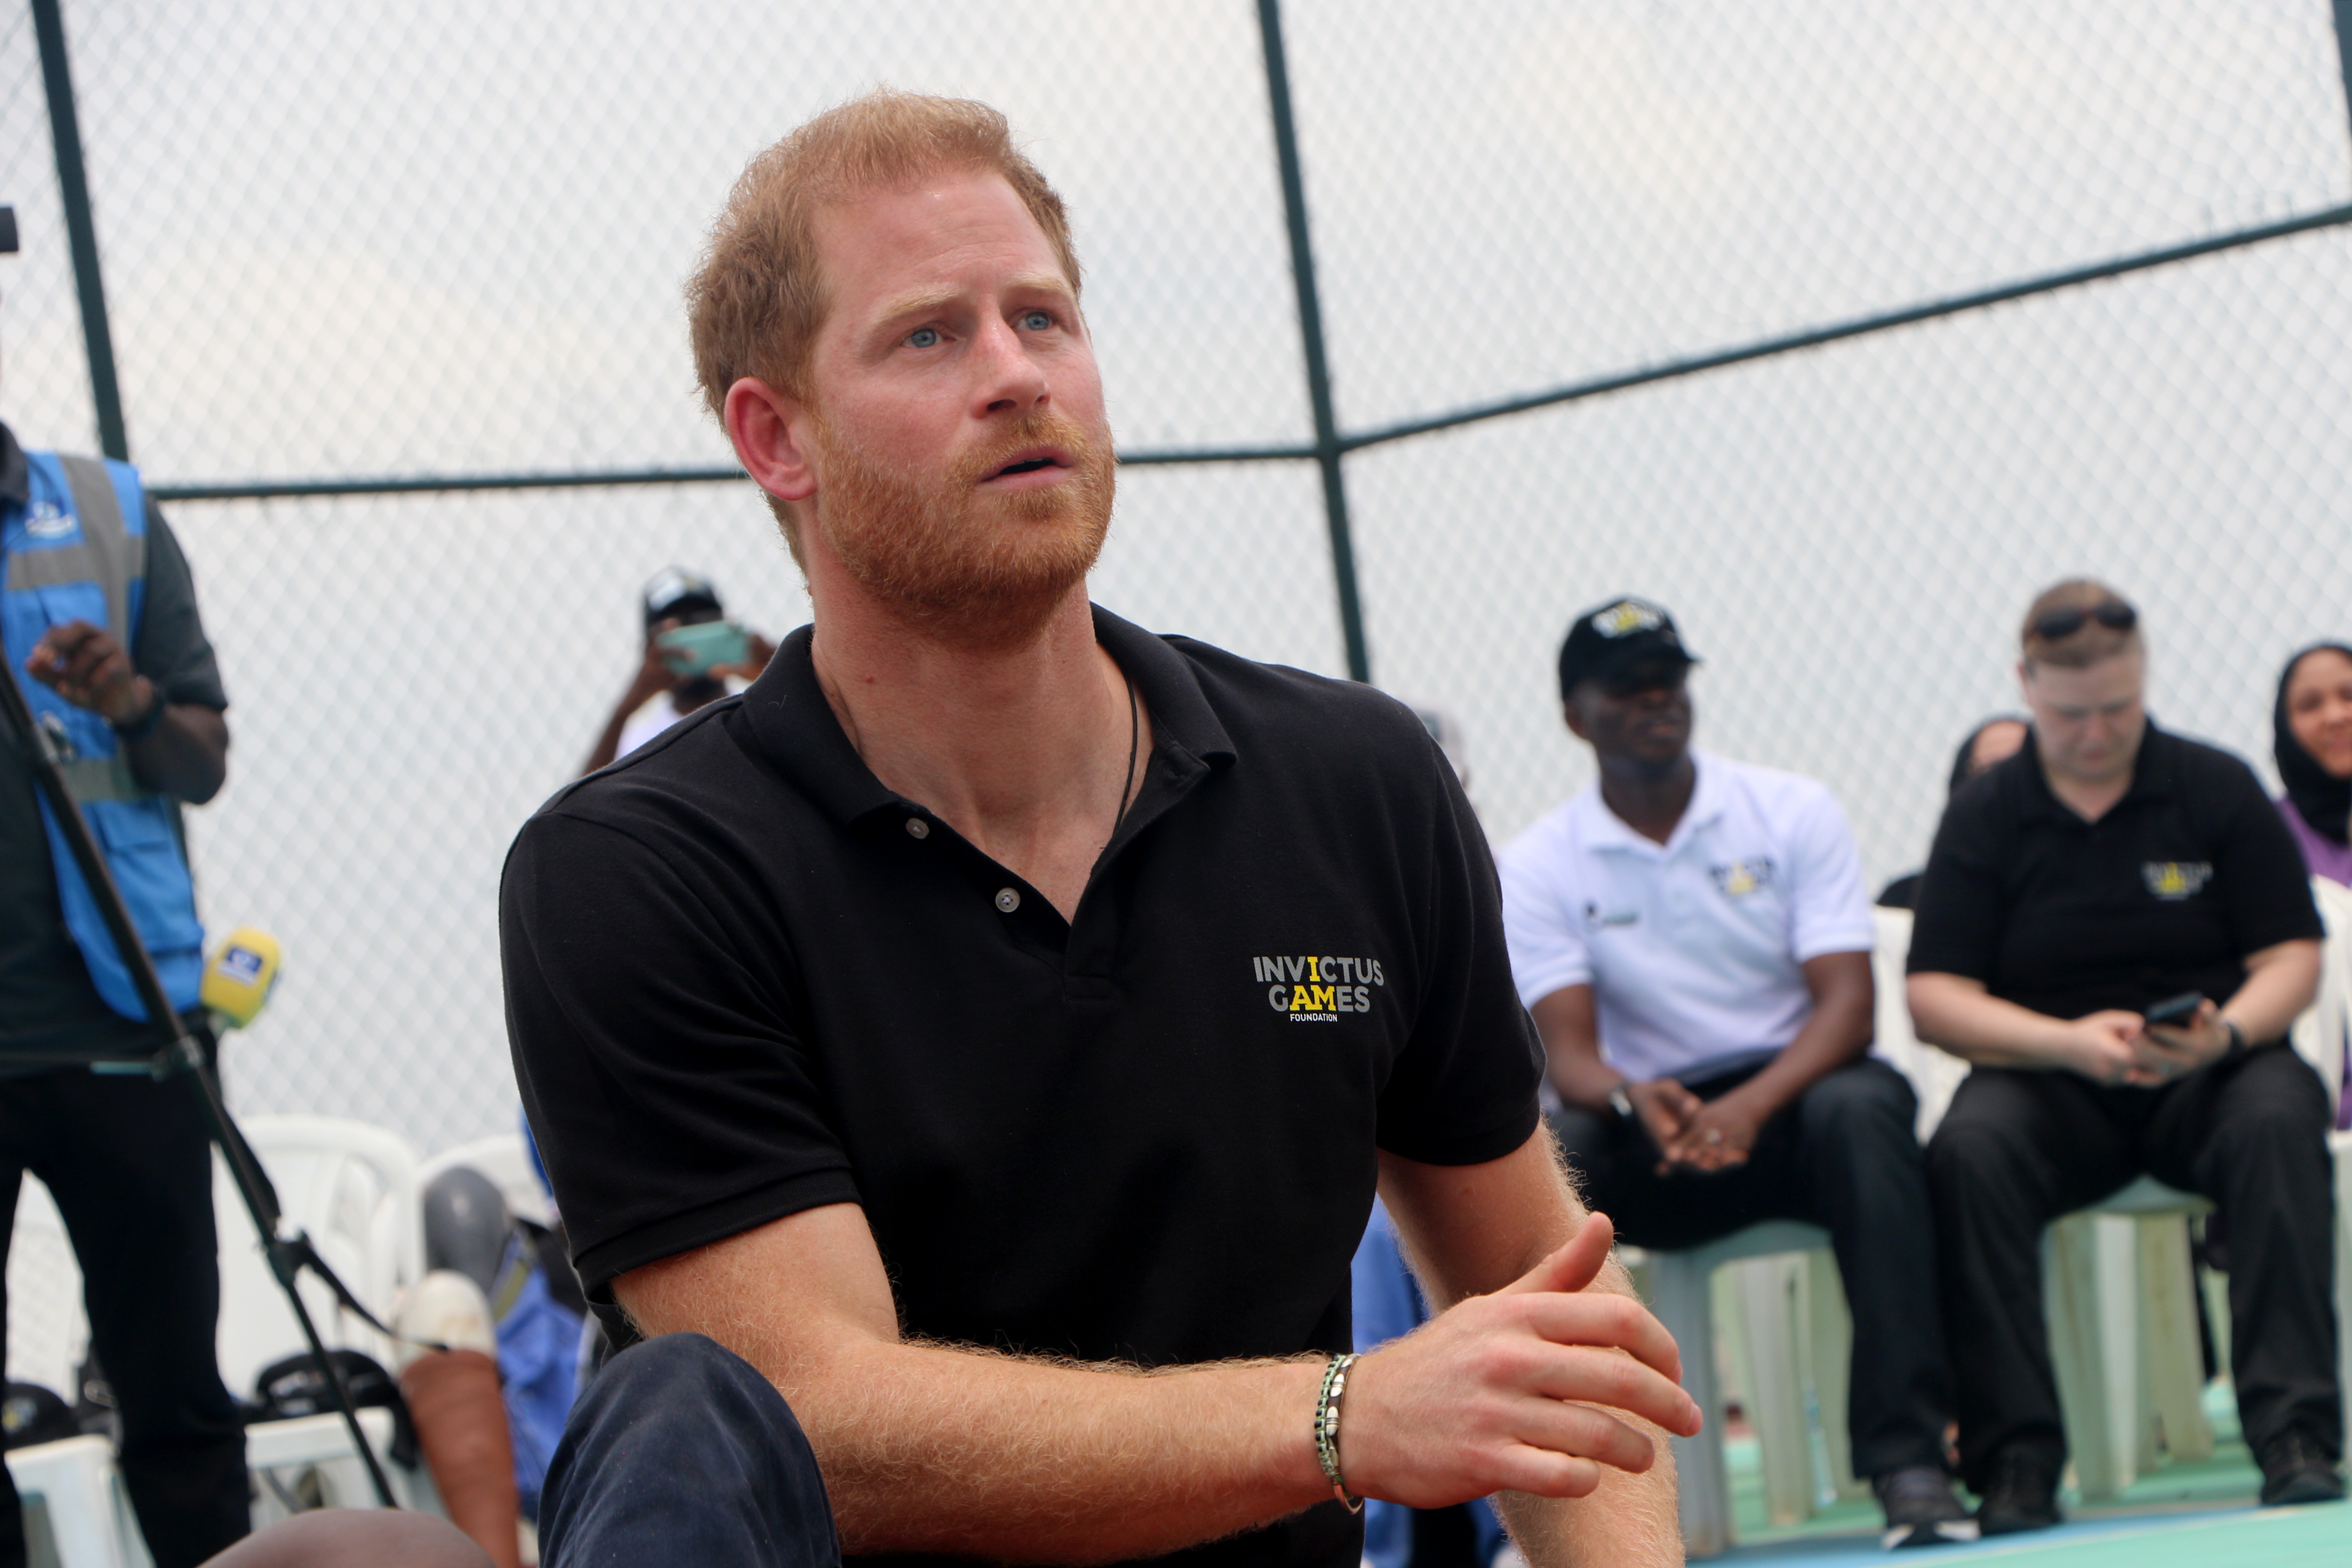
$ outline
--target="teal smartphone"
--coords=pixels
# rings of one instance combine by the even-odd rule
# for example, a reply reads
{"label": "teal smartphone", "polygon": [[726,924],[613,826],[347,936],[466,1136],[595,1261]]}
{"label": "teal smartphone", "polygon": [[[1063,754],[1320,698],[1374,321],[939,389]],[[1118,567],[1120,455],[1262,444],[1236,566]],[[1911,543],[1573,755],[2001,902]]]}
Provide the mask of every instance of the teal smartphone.
{"label": "teal smartphone", "polygon": [[713,666],[742,664],[749,656],[748,637],[742,626],[731,621],[712,621],[674,627],[658,634],[656,640],[667,663],[682,676],[691,678],[706,675]]}

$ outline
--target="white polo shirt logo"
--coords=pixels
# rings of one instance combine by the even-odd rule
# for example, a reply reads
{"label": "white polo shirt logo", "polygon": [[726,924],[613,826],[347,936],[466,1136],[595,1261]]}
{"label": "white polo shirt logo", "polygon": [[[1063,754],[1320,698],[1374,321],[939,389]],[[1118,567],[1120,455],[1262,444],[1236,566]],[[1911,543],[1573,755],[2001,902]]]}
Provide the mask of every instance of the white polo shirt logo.
{"label": "white polo shirt logo", "polygon": [[1342,1016],[1370,1012],[1373,989],[1385,987],[1384,971],[1379,960],[1360,957],[1309,954],[1253,957],[1255,982],[1266,986],[1266,1002],[1271,1008],[1285,1013],[1292,1023],[1338,1023]]}
{"label": "white polo shirt logo", "polygon": [[1709,866],[1709,875],[1720,892],[1729,899],[1740,899],[1751,896],[1772,883],[1775,871],[1774,859],[1769,856],[1757,856]]}
{"label": "white polo shirt logo", "polygon": [[1605,910],[1596,901],[1587,900],[1582,909],[1587,925],[1595,930],[1621,927],[1628,927],[1637,924],[1640,919],[1639,908],[1627,908]]}

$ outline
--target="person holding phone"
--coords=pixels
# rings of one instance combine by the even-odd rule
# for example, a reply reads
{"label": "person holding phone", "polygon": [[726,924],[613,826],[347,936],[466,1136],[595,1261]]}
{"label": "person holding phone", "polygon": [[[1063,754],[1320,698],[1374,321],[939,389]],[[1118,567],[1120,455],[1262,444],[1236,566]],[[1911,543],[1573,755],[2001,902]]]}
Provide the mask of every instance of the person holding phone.
{"label": "person holding phone", "polygon": [[1986,1534],[2053,1525],[2065,1447],[2043,1310],[2039,1237],[2049,1221],[2109,1195],[2143,1173],[2216,1201],[2231,1225],[2233,1370],[2243,1430],[2263,1470],[2265,1505],[2342,1498],[2326,1094],[2316,1074],[2284,1042],[2292,1022],[2315,994],[2323,930],[2294,842],[2248,766],[2229,753],[2160,731],[2145,715],[2146,652],[2137,610],[2108,586],[2077,578],[2037,597],[2023,622],[2019,678],[2033,723],[2021,751],[1959,790],[1944,815],[1919,890],[1906,988],[1918,1037],[1974,1063],[1927,1151],[1958,1407],[1960,1457]]}
{"label": "person holding phone", "polygon": [[646,638],[640,666],[631,684],[613,711],[582,773],[591,774],[630,752],[691,713],[729,694],[730,679],[741,684],[757,678],[775,650],[766,639],[727,618],[716,588],[704,576],[671,565],[648,581],[642,599]]}

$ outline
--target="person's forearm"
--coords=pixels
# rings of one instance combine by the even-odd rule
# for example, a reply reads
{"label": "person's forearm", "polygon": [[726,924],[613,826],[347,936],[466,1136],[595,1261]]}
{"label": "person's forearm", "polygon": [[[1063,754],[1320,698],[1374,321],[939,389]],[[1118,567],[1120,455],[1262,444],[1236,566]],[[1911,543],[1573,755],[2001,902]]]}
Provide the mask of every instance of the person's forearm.
{"label": "person's forearm", "polygon": [[1749,1080],[1732,1092],[1748,1101],[1759,1121],[1770,1119],[1816,1080],[1861,1057],[1867,1050],[1874,1030],[1866,996],[1859,1006],[1845,997],[1816,1008],[1794,1039]]}
{"label": "person's forearm", "polygon": [[2065,1022],[1999,998],[1946,975],[1912,975],[1906,991],[1916,1037],[1978,1066],[2041,1068],[2067,1068],[2069,1040]]}
{"label": "person's forearm", "polygon": [[2283,1038],[2315,994],[2320,971],[2319,943],[2295,942],[2261,956],[2263,961],[2252,968],[2244,984],[2221,1007],[2221,1017],[2236,1024],[2249,1043],[2261,1043]]}
{"label": "person's forearm", "polygon": [[733,1342],[724,1326],[677,1320],[641,1298],[631,1302],[647,1333],[691,1328],[713,1332],[777,1384],[809,1438],[824,1476],[845,1555],[916,1551],[983,1559],[1080,1563],[1158,1555],[1277,1519],[1332,1497],[1314,1453],[1311,1428],[1323,1360],[1215,1364],[1160,1373],[1022,1359],[954,1347],[862,1338],[839,1343],[821,1357],[783,1355],[778,1346]]}
{"label": "person's forearm", "polygon": [[225,783],[228,733],[223,714],[207,706],[190,704],[168,704],[152,732],[123,748],[134,775],[151,789],[199,805],[212,799]]}
{"label": "person's forearm", "polygon": [[1610,1110],[1610,1091],[1628,1081],[1623,1074],[1605,1062],[1596,1051],[1576,1052],[1557,1050],[1548,1053],[1548,1074],[1554,1089],[1564,1102],[1594,1111]]}

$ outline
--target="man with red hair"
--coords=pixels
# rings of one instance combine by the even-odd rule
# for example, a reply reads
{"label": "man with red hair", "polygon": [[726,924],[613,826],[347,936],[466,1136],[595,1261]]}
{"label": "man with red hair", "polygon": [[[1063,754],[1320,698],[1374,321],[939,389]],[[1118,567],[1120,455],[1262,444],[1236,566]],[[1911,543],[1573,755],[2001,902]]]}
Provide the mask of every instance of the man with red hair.
{"label": "man with red hair", "polygon": [[[1411,711],[1372,691],[1146,633],[1088,604],[1086,580],[1109,525],[1115,458],[1062,204],[984,105],[879,92],[819,117],[751,165],[689,289],[702,388],[804,569],[815,614],[755,682],[550,803],[518,837],[502,889],[510,1026],[518,1074],[590,1295],[625,1334],[646,1337],[599,1375],[550,1475],[549,1559],[816,1563],[835,1553],[1041,1562],[1356,1563],[1361,1497],[1433,1507],[1494,1493],[1537,1563],[1679,1562],[1665,1434],[1696,1431],[1675,1347],[1608,1258],[1610,1226],[1577,1205],[1537,1118],[1539,1049],[1512,989],[1492,862],[1452,772]],[[1378,1185],[1442,1311],[1424,1330],[1356,1362],[1347,1345],[1349,1261]]]}

